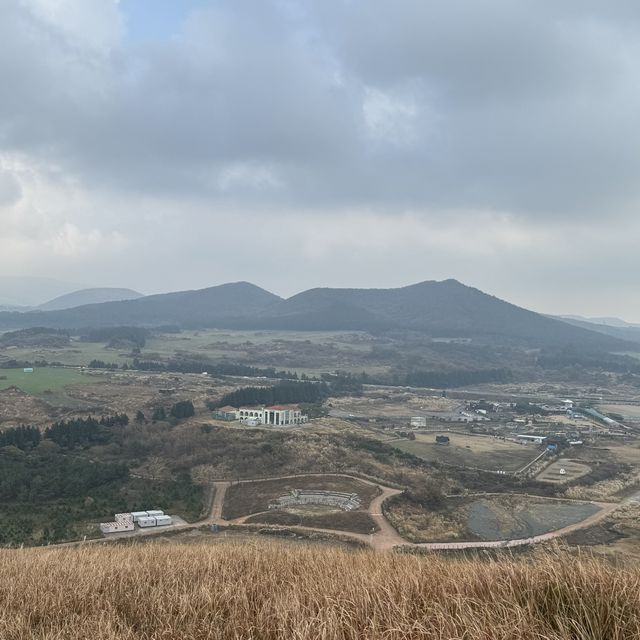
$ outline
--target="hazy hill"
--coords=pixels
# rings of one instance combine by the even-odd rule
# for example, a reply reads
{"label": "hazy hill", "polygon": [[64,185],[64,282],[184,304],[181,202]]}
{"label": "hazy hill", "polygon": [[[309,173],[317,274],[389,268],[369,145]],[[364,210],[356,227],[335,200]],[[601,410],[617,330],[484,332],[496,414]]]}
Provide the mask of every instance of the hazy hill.
{"label": "hazy hill", "polygon": [[143,297],[142,294],[130,289],[122,288],[90,288],[76,291],[55,298],[45,303],[38,306],[38,310],[47,311],[68,309],[85,305],[136,299]]}
{"label": "hazy hill", "polygon": [[622,319],[615,317],[587,317],[576,315],[564,315],[559,317],[564,320],[572,320],[584,322],[591,324],[604,325],[621,328],[632,327],[640,328],[640,324],[628,322]]}
{"label": "hazy hill", "polygon": [[79,285],[50,278],[34,277],[0,276],[0,305],[11,307],[32,307],[41,304],[42,302],[78,289]]}
{"label": "hazy hill", "polygon": [[251,317],[282,299],[248,282],[226,284],[201,290],[152,295],[130,300],[92,304],[56,311],[41,311],[22,313],[0,313],[0,328],[14,328],[44,325],[55,328],[97,327],[130,325],[143,326],[177,325],[195,327],[210,327],[219,323],[226,326],[235,322],[235,318]]}
{"label": "hazy hill", "polygon": [[523,309],[453,280],[430,281],[395,289],[311,289],[285,300],[254,285],[245,282],[228,284],[201,290],[147,296],[134,300],[88,305],[60,311],[21,313],[0,313],[0,328],[43,326],[58,328],[97,327],[120,325],[245,328],[262,329],[331,330],[355,329],[366,330],[407,330],[424,332],[431,336],[468,337],[500,344],[509,343],[534,346],[570,345],[598,349],[621,349],[630,346],[614,337],[576,326]]}
{"label": "hazy hill", "polygon": [[620,640],[640,637],[640,610],[637,597],[640,572],[636,566],[618,566],[581,554],[579,558],[557,551],[521,557],[506,555],[497,560],[437,556],[418,557],[400,553],[376,553],[316,545],[218,538],[213,545],[211,539],[180,546],[174,542],[12,550],[0,550],[0,569],[4,578],[0,596],[0,629],[2,638],[134,640],[184,639],[213,640],[263,638],[273,640],[442,640],[446,638],[498,640]]}
{"label": "hazy hill", "polygon": [[617,342],[580,327],[570,327],[566,323],[523,309],[454,280],[428,281],[400,288],[388,289],[313,289],[294,296],[270,309],[263,322],[274,328],[291,328],[324,330],[356,328],[365,329],[407,329],[427,332],[434,336],[498,338],[537,345],[576,344],[601,348],[614,347]]}
{"label": "hazy hill", "polygon": [[564,316],[560,318],[564,322],[573,326],[578,327],[616,338],[622,340],[640,343],[640,326],[633,325],[628,323],[621,325],[605,324],[583,320],[573,316]]}

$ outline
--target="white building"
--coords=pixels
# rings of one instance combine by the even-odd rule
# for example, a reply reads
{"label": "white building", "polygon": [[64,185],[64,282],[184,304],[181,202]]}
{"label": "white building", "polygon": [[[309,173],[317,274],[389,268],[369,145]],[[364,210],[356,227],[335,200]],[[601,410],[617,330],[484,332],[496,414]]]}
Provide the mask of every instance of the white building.
{"label": "white building", "polygon": [[410,426],[415,427],[426,427],[426,417],[422,416],[415,416],[410,418]]}
{"label": "white building", "polygon": [[298,406],[294,405],[274,405],[267,407],[241,407],[237,412],[237,419],[246,424],[253,426],[258,424],[279,426],[286,425],[302,424],[308,422],[308,417],[302,413]]}
{"label": "white building", "polygon": [[544,436],[533,435],[517,434],[513,434],[517,442],[525,444],[543,444],[547,438]]}
{"label": "white building", "polygon": [[133,531],[135,527],[133,515],[130,513],[121,513],[115,514],[115,518],[114,522],[100,523],[99,528],[103,534],[123,532],[126,531]]}

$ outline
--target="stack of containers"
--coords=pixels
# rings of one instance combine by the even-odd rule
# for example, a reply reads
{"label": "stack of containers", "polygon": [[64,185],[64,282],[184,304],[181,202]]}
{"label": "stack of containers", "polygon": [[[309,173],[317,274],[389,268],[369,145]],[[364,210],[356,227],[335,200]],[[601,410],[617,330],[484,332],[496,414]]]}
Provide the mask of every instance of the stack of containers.
{"label": "stack of containers", "polygon": [[140,517],[138,520],[138,524],[141,528],[154,527],[156,526],[156,517],[152,516],[143,516],[145,517]]}
{"label": "stack of containers", "polygon": [[137,523],[139,527],[144,528],[160,526],[167,526],[172,524],[172,518],[169,516],[164,514],[164,511],[160,510],[148,510],[146,511],[142,511],[132,512],[133,520]]}
{"label": "stack of containers", "polygon": [[160,516],[156,516],[156,526],[167,526],[172,524],[172,520],[171,516],[167,515],[158,515]]}
{"label": "stack of containers", "polygon": [[143,518],[148,516],[149,515],[147,511],[138,511],[134,512],[131,512],[131,516],[133,517],[133,521],[136,523],[138,522],[140,518]]}

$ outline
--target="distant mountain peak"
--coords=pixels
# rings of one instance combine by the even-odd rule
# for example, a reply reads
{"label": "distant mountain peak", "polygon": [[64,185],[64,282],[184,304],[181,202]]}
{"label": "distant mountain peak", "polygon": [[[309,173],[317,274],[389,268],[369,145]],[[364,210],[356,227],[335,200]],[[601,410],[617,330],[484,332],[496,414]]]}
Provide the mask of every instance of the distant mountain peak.
{"label": "distant mountain peak", "polygon": [[578,327],[527,310],[452,279],[440,281],[432,280],[396,288],[314,288],[284,299],[246,281],[223,284],[204,289],[153,295],[99,304],[86,304],[63,310],[0,314],[0,327],[16,328],[32,326],[46,326],[64,329],[123,325],[151,327],[171,325],[196,328],[214,327],[232,329],[401,331],[419,332],[431,337],[464,337],[486,344],[520,345],[538,347],[570,345],[602,349],[618,349],[629,344],[617,338],[595,332],[589,327]]}
{"label": "distant mountain peak", "polygon": [[88,289],[83,289],[59,296],[39,306],[38,309],[42,311],[52,311],[69,309],[90,304],[98,304],[102,303],[136,299],[143,297],[141,293],[125,288],[90,288]]}

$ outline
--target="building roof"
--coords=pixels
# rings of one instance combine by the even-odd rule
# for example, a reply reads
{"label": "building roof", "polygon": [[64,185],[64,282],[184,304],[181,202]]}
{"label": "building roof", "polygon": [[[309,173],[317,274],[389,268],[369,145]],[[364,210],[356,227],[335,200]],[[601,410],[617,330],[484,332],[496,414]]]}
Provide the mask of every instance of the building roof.
{"label": "building roof", "polygon": [[275,405],[271,406],[265,408],[268,410],[277,410],[275,411],[293,410],[298,409],[298,405]]}
{"label": "building roof", "polygon": [[227,412],[234,412],[238,410],[235,407],[228,405],[218,409],[218,411]]}

